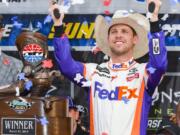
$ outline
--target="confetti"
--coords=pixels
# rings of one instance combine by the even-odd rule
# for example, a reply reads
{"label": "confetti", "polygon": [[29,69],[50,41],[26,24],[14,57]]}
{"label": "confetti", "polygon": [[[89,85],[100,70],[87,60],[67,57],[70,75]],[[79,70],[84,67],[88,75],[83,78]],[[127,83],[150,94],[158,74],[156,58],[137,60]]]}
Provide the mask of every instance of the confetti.
{"label": "confetti", "polygon": [[18,80],[25,80],[25,73],[19,73],[18,76]]}
{"label": "confetti", "polygon": [[44,24],[49,23],[53,20],[52,19],[51,15],[50,15],[46,16],[46,17],[44,21]]}
{"label": "confetti", "polygon": [[68,0],[64,0],[64,6],[71,4],[70,3],[70,1]]}
{"label": "confetti", "polygon": [[105,16],[105,21],[109,24],[111,24],[112,20],[112,18],[108,16]]}
{"label": "confetti", "polygon": [[45,126],[46,125],[49,123],[50,122],[48,122],[46,117],[41,118],[39,119],[41,123],[41,125]]}
{"label": "confetti", "polygon": [[68,13],[69,10],[71,6],[69,3],[68,5],[63,6],[65,5],[61,5],[59,6],[60,12],[61,13]]}
{"label": "confetti", "polygon": [[71,0],[71,4],[73,5],[78,4],[84,4],[85,3],[84,0]]}
{"label": "confetti", "polygon": [[111,0],[104,0],[103,5],[105,6],[109,6],[111,4]]}
{"label": "confetti", "polygon": [[9,59],[5,57],[4,59],[3,57],[3,64],[5,65],[9,65],[10,64],[10,60]]}
{"label": "confetti", "polygon": [[162,18],[161,19],[161,20],[166,21],[169,16],[169,14],[164,14]]}
{"label": "confetti", "polygon": [[129,101],[130,100],[125,97],[122,97],[122,102],[123,100],[125,104],[128,104]]}
{"label": "confetti", "polygon": [[37,28],[42,29],[42,23],[38,21],[36,25]]}
{"label": "confetti", "polygon": [[25,84],[25,88],[28,92],[30,89],[33,85],[32,81],[27,81]]}
{"label": "confetti", "polygon": [[88,23],[85,19],[85,21],[83,21],[83,25],[88,25]]}
{"label": "confetti", "polygon": [[105,15],[110,15],[110,11],[108,10],[106,10],[104,11]]}
{"label": "confetti", "polygon": [[18,16],[14,16],[11,18],[11,21],[15,22],[13,21],[18,21]]}
{"label": "confetti", "polygon": [[47,60],[42,61],[43,64],[42,65],[43,68],[52,68],[53,66],[52,60],[49,59]]}
{"label": "confetti", "polygon": [[82,32],[84,35],[88,35],[87,34],[83,29]]}
{"label": "confetti", "polygon": [[19,21],[14,21],[13,26],[17,27],[18,29],[22,28],[23,24],[18,22]]}

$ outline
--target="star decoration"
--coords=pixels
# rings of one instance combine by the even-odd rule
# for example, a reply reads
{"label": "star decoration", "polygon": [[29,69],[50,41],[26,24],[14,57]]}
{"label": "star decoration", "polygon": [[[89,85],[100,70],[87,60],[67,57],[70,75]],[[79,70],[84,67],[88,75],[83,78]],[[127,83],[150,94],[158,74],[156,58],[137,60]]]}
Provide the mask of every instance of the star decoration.
{"label": "star decoration", "polygon": [[28,92],[33,85],[32,81],[28,81],[25,83],[25,87]]}
{"label": "star decoration", "polygon": [[32,24],[32,22],[30,22],[28,28],[22,28],[22,30],[35,32],[39,30],[39,28],[34,28]]}
{"label": "star decoration", "polygon": [[21,80],[25,80],[25,73],[19,73],[18,75],[18,79]]}
{"label": "star decoration", "polygon": [[125,104],[128,104],[129,101],[130,100],[125,97],[122,97],[122,102],[123,100]]}
{"label": "star decoration", "polygon": [[77,73],[74,79],[74,82],[75,80],[78,84],[82,78],[83,80],[83,76],[79,73]]}
{"label": "star decoration", "polygon": [[52,68],[53,66],[52,60],[49,59],[47,60],[42,61],[42,67],[45,68]]}
{"label": "star decoration", "polygon": [[149,73],[154,74],[154,72],[157,70],[155,68],[151,67],[147,68],[147,71],[149,71]]}
{"label": "star decoration", "polygon": [[90,87],[91,85],[91,81],[83,81],[82,83],[82,87]]}
{"label": "star decoration", "polygon": [[48,122],[46,117],[41,118],[39,119],[41,123],[41,125],[45,126],[46,125],[49,123],[50,122]]}

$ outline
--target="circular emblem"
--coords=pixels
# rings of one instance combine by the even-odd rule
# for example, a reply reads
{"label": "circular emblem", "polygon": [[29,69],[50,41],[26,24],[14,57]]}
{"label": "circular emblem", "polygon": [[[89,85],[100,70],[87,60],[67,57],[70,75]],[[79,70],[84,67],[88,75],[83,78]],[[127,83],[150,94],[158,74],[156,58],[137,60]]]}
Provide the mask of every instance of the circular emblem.
{"label": "circular emblem", "polygon": [[22,53],[25,61],[27,61],[29,63],[36,63],[42,61],[44,58],[44,53],[42,47],[40,45],[32,43],[33,44],[29,44],[25,46],[24,47]]}

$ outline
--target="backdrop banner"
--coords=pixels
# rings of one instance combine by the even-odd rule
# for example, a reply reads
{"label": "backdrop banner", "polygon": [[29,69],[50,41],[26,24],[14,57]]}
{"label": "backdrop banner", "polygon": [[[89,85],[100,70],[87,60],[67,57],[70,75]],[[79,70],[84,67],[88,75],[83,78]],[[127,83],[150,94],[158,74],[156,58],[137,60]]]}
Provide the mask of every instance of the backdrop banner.
{"label": "backdrop banner", "polygon": [[[2,41],[0,44],[2,46],[14,46],[15,40],[17,36],[21,31],[26,30],[36,31],[45,34],[48,38],[48,45],[51,46],[52,44],[52,40],[54,36],[54,31],[52,23],[51,17],[44,15],[10,15],[4,14],[5,31],[4,32]],[[89,15],[81,15],[77,14],[75,15],[66,15],[64,20],[65,26],[65,32],[68,37],[69,37],[71,44],[71,46],[77,49],[78,50],[84,51],[92,49],[90,48],[95,45],[94,26],[94,21],[96,16],[95,14]],[[160,22],[161,26],[165,33],[166,37],[166,46],[168,46],[170,50],[175,50],[179,49],[180,43],[180,15],[178,14],[164,14],[160,15]],[[108,16],[105,17],[108,23],[112,19]],[[171,47],[176,45],[176,48]]]}

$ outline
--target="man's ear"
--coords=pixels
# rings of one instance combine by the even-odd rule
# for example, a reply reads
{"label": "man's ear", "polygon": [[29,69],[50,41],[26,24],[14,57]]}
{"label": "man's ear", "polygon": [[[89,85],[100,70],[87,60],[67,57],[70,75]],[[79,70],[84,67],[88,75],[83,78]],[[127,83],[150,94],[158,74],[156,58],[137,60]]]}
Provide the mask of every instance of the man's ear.
{"label": "man's ear", "polygon": [[139,38],[136,34],[133,38],[133,43],[134,45],[137,44],[137,43],[139,39]]}

